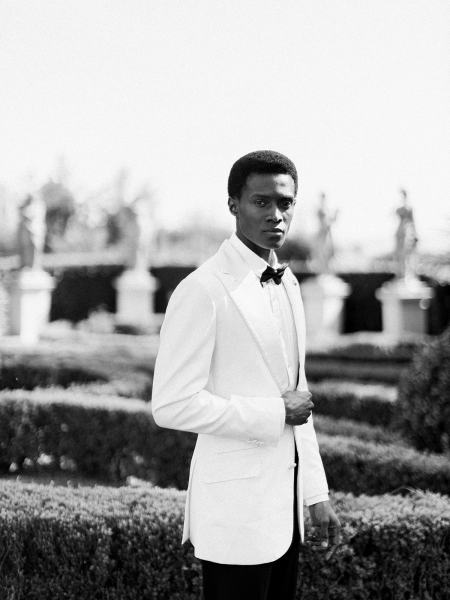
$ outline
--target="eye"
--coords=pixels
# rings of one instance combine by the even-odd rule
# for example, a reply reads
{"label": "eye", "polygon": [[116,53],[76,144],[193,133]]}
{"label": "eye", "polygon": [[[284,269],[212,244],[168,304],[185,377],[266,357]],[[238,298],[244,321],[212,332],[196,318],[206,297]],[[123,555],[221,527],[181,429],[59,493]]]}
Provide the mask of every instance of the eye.
{"label": "eye", "polygon": [[257,199],[255,202],[256,205],[262,207],[266,206],[267,202],[267,200],[263,199]]}
{"label": "eye", "polygon": [[281,206],[286,209],[290,208],[293,204],[293,200],[289,199],[286,199],[281,202]]}

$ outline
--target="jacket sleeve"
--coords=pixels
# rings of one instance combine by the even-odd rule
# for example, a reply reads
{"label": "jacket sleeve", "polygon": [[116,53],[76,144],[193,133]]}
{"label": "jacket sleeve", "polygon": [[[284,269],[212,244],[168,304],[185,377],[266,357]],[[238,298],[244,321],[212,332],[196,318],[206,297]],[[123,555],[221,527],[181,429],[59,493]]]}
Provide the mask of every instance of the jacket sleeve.
{"label": "jacket sleeve", "polygon": [[[319,502],[329,500],[327,479],[320,454],[319,447],[313,422],[313,416],[311,415],[306,423],[297,427],[301,443],[301,464],[303,480],[303,486],[305,503],[309,506]],[[305,371],[305,353],[303,353],[300,363],[299,383],[297,389],[304,391],[308,391],[308,388]],[[305,331],[304,314],[303,303],[301,303],[301,312],[303,323],[303,331]]]}
{"label": "jacket sleeve", "polygon": [[329,499],[327,481],[320,453],[313,422],[313,418],[311,415],[306,423],[297,427],[300,434],[301,443],[300,458],[301,469],[303,480],[303,487],[305,504],[309,506]]}
{"label": "jacket sleeve", "polygon": [[282,398],[233,396],[226,398],[214,394],[206,389],[209,378],[216,337],[216,306],[210,295],[197,278],[188,277],[176,288],[169,302],[160,335],[160,345],[155,367],[152,397],[152,411],[155,422],[160,426],[184,431],[224,436],[248,442],[258,442],[271,445],[277,443],[284,429],[285,419],[284,403]]}

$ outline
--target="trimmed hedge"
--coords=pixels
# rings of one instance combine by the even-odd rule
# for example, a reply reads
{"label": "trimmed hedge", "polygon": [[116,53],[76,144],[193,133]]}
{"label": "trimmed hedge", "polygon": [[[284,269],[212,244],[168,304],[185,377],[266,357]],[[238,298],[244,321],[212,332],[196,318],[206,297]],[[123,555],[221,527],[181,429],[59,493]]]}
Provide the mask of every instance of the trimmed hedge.
{"label": "trimmed hedge", "polygon": [[345,418],[381,426],[390,426],[399,409],[396,403],[397,395],[396,389],[391,386],[371,384],[362,384],[349,381],[331,380],[313,383],[308,386],[312,392],[315,412],[332,416],[338,419]]}
{"label": "trimmed hedge", "polygon": [[[424,342],[418,336],[417,340],[402,341],[395,344],[385,345],[360,341],[351,341],[344,345],[331,345],[327,348],[323,350],[312,350],[308,351],[307,356],[314,359],[326,360],[333,359],[338,359],[344,361],[359,361],[385,363],[391,364],[396,363],[404,365],[411,362],[413,356],[417,349],[422,347]],[[354,336],[349,335],[349,340]]]}
{"label": "trimmed hedge", "polygon": [[[3,600],[41,600],[45,598],[63,598],[67,600],[125,600],[150,599],[193,600],[200,597],[201,575],[199,562],[194,558],[191,545],[180,546],[184,493],[156,488],[88,488],[74,489],[0,482],[0,552],[2,559],[0,586]],[[370,497],[336,493],[332,500],[343,526],[343,546],[327,562],[325,555],[305,545],[301,553],[297,597],[306,600],[384,600],[389,597],[398,600],[445,600],[448,596],[448,573],[450,565],[450,504],[448,498],[433,494],[414,494],[409,497],[387,496]]]}
{"label": "trimmed hedge", "polygon": [[[52,299],[50,316],[51,320],[65,319],[73,322],[77,322],[88,317],[91,312],[101,306],[105,308],[112,313],[116,312],[116,293],[114,282],[123,271],[123,265],[103,265],[77,266],[61,268],[49,268],[50,272],[56,277],[57,284],[52,294]],[[163,313],[167,306],[169,294],[195,267],[183,266],[153,267],[150,273],[158,280],[158,288],[155,293],[153,307],[156,312]]]}
{"label": "trimmed hedge", "polygon": [[346,359],[342,360],[333,357],[327,358],[316,358],[312,355],[306,357],[305,369],[308,381],[319,381],[325,379],[337,379],[390,384],[396,385],[400,378],[405,367],[402,363],[398,364],[385,363],[374,361],[351,361]]}
{"label": "trimmed hedge", "polygon": [[383,345],[377,344],[375,338],[373,343],[364,340],[364,334],[357,334],[359,338],[339,346],[331,345],[323,349],[312,349],[306,352],[306,371],[309,381],[319,381],[325,379],[346,379],[358,381],[391,384],[397,384],[402,374],[411,361],[415,351],[423,346],[424,342],[418,338],[400,342],[394,345]]}
{"label": "trimmed hedge", "polygon": [[137,338],[133,336],[78,334],[64,342],[42,343],[33,351],[19,347],[0,347],[0,389],[21,389],[32,390],[40,387],[47,388],[53,386],[70,387],[93,394],[110,394],[128,397],[138,397],[149,401],[151,394],[153,366],[157,347],[154,337]]}
{"label": "trimmed hedge", "polygon": [[[115,312],[116,304],[116,291],[114,287],[114,281],[124,269],[118,264],[108,264],[65,266],[56,264],[57,255],[45,255],[46,268],[56,277],[57,285],[52,294],[51,320],[64,319],[76,322],[86,318],[92,311],[100,306],[106,307],[108,311]],[[376,272],[375,273],[340,273],[339,275],[351,288],[351,295],[345,299],[343,325],[344,333],[363,331],[382,331],[381,313],[381,304],[375,297],[376,290],[385,282],[393,278],[393,274]],[[195,267],[177,265],[169,266],[151,267],[151,273],[158,281],[158,288],[155,293],[154,304],[155,311],[161,313],[165,311],[170,293]],[[428,310],[428,331],[432,334],[440,333],[448,325],[450,285],[440,285],[433,279],[422,277],[426,282],[434,288],[434,294]],[[311,276],[311,273],[294,271],[300,282]]]}
{"label": "trimmed hedge", "polygon": [[152,377],[143,373],[135,373],[128,373],[126,376],[105,382],[97,381],[90,383],[84,383],[80,384],[76,383],[71,384],[68,389],[78,394],[84,394],[102,396],[115,396],[123,398],[141,399],[147,402],[150,400],[152,389]]}
{"label": "trimmed hedge", "polygon": [[411,365],[402,378],[399,388],[399,409],[395,424],[404,435],[419,449],[426,449],[436,452],[446,452],[450,454],[450,327],[444,334],[426,346],[416,354]]}
{"label": "trimmed hedge", "polygon": [[67,387],[75,382],[81,382],[85,383],[97,381],[108,381],[104,374],[95,371],[92,367],[79,365],[75,366],[63,360],[57,360],[49,362],[44,359],[40,360],[35,358],[31,362],[26,356],[22,357],[2,356],[0,364],[0,389],[20,389],[31,390],[37,387],[45,387],[56,386]]}
{"label": "trimmed hedge", "polygon": [[402,446],[410,446],[396,431],[380,426],[372,425],[348,419],[341,418],[337,419],[333,417],[316,413],[314,416],[314,423],[316,432],[324,433],[330,435],[339,435],[375,443],[388,444],[396,444]]}
{"label": "trimmed hedge", "polygon": [[444,457],[434,454],[425,454],[413,449],[393,444],[378,444],[338,435],[331,436],[323,433],[317,433],[322,458],[330,487],[334,489],[351,492],[357,494],[381,494],[404,490],[408,488],[416,488],[438,492],[445,494],[450,494],[450,462]]}
{"label": "trimmed hedge", "polygon": [[[162,429],[155,425],[147,403],[137,400],[124,400],[117,398],[73,394],[69,391],[56,389],[36,392],[13,391],[0,393],[0,447],[3,457],[23,470],[29,463],[37,469],[43,454],[51,459],[50,467],[73,469],[85,475],[95,475],[110,481],[119,482],[132,475],[147,479],[158,485],[185,488],[188,480],[188,469],[196,435]],[[320,434],[321,451],[331,486],[340,490],[373,494],[386,492],[404,486],[417,487],[443,493],[450,493],[450,465],[444,457],[423,454],[409,448],[392,444],[379,445],[342,436]]]}
{"label": "trimmed hedge", "polygon": [[[3,472],[7,472],[12,462],[18,471],[26,469],[48,470],[61,468],[113,482],[120,482],[130,475],[145,478],[162,487],[173,486],[182,489],[187,487],[189,463],[195,442],[196,435],[161,429],[154,424],[148,403],[141,400],[125,399],[109,396],[92,395],[54,388],[29,392],[19,390],[0,393],[0,451],[3,458]],[[41,466],[43,456],[49,464]],[[175,455],[179,460],[173,461]]]}
{"label": "trimmed hedge", "polygon": [[[41,344],[34,351],[24,350],[19,347],[9,348],[0,346],[0,389],[31,389],[56,385],[67,387],[71,384],[81,384],[104,381],[133,380],[132,374],[137,373],[144,374],[151,378],[158,345],[156,336],[107,335],[74,333],[68,340]],[[396,363],[378,359],[386,357],[389,350],[367,344],[350,344],[344,348],[337,348],[321,353],[316,352],[307,355],[306,364],[308,378],[312,381],[319,381],[325,379],[349,379],[359,381],[368,381],[392,384],[398,382],[402,368],[406,363],[403,359],[408,350],[398,350]],[[362,353],[363,360],[354,360],[358,352]]]}

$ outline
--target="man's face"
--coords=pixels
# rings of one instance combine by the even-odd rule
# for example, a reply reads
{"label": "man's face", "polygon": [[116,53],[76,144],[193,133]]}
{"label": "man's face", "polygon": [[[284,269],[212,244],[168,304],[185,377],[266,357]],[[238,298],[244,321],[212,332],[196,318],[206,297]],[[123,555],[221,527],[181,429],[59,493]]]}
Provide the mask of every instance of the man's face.
{"label": "man's face", "polygon": [[236,217],[236,233],[239,239],[258,255],[267,260],[271,251],[280,248],[284,243],[293,216],[295,203],[295,186],[293,178],[287,174],[261,174],[255,173],[249,175],[245,185],[242,190],[240,198],[229,198],[228,202],[231,213]]}

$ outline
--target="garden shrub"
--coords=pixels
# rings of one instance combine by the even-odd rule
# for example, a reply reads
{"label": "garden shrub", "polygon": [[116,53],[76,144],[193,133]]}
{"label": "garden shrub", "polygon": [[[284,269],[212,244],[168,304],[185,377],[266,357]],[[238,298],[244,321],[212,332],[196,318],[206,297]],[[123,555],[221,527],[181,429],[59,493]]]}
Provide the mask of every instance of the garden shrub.
{"label": "garden shrub", "polygon": [[[189,464],[195,441],[196,435],[164,430],[156,426],[150,412],[149,404],[141,400],[87,394],[57,388],[30,392],[17,390],[0,392],[0,446],[4,462],[4,473],[13,462],[17,470],[22,471],[25,467],[43,470],[63,468],[111,482],[120,482],[130,475],[149,479],[157,485],[183,488],[187,486]],[[48,466],[40,467],[41,456],[47,457]]]}
{"label": "garden shrub", "polygon": [[436,452],[450,452],[450,327],[442,335],[427,345],[415,355],[412,363],[402,378],[399,387],[398,407],[396,425],[405,437],[419,449],[426,449]]}
{"label": "garden shrub", "polygon": [[[18,465],[23,470],[28,463],[39,469],[40,456],[44,455],[51,458],[50,468],[69,468],[85,475],[94,475],[112,482],[120,482],[130,475],[148,479],[157,485],[183,488],[187,486],[189,464],[195,442],[196,435],[156,427],[148,403],[138,400],[75,394],[67,390],[57,389],[31,392],[17,391],[0,393],[0,421],[7,424],[0,427],[0,446],[4,457]],[[450,492],[450,466],[443,456],[427,455],[410,448],[394,444],[376,444],[343,436],[321,433],[319,437],[321,452],[332,487],[341,490],[373,494],[387,492],[405,485],[445,493]]]}
{"label": "garden shrub", "polygon": [[408,488],[416,488],[450,494],[450,462],[440,455],[421,453],[414,449],[394,444],[377,444],[343,436],[318,433],[320,451],[329,484],[331,488],[358,494],[381,494],[396,491],[404,492]]}
{"label": "garden shrub", "polygon": [[11,349],[0,348],[0,389],[24,389],[28,390],[56,386],[76,388],[80,392],[84,390],[89,393],[100,395],[109,394],[127,397],[138,397],[148,401],[151,395],[153,365],[156,352],[154,341],[150,338],[140,341],[130,341],[130,336],[109,336],[82,335],[66,343],[55,343],[50,346],[43,344],[32,351],[19,348]]}
{"label": "garden shrub", "polygon": [[318,381],[326,379],[335,379],[352,380],[364,382],[384,383],[396,385],[398,382],[405,367],[404,364],[380,363],[376,361],[352,361],[345,359],[343,360],[332,357],[326,359],[322,358],[316,358],[312,355],[308,355],[305,362],[306,374],[309,381]]}
{"label": "garden shrub", "polygon": [[70,385],[68,389],[78,394],[84,394],[100,396],[115,396],[123,398],[128,398],[141,399],[147,402],[150,400],[152,391],[152,377],[143,373],[133,372],[119,378],[105,382],[101,382],[97,381],[89,383],[75,384]]}
{"label": "garden shrub", "polygon": [[398,410],[396,401],[397,393],[395,387],[377,384],[364,384],[348,381],[340,381],[336,379],[310,383],[309,388],[313,395],[314,408],[315,412],[339,418],[346,418],[358,421],[362,421],[374,425],[389,426]]}
{"label": "garden shrub", "polygon": [[405,364],[411,361],[415,351],[423,345],[423,341],[418,338],[399,342],[391,345],[382,345],[374,343],[360,342],[351,342],[341,346],[331,345],[327,348],[323,350],[316,350],[308,351],[308,357],[315,359],[326,360],[338,359],[342,361],[355,361],[375,362],[383,364],[387,363],[390,364],[394,363]]}
{"label": "garden shrub", "polygon": [[107,380],[103,374],[96,372],[91,368],[66,364],[62,361],[48,361],[44,359],[31,362],[25,357],[20,358],[3,356],[0,365],[0,389],[20,389],[31,390],[37,387],[44,387],[57,386],[66,387],[75,382],[89,382]]}
{"label": "garden shrub", "polygon": [[375,443],[390,444],[394,443],[403,446],[408,446],[408,443],[401,437],[399,433],[391,429],[381,426],[371,425],[361,422],[343,418],[336,418],[322,414],[314,414],[314,423],[316,431],[330,435],[339,435]]}
{"label": "garden shrub", "polygon": [[[2,600],[41,600],[45,598],[63,598],[67,600],[127,600],[148,599],[193,600],[200,597],[201,571],[190,545],[180,546],[185,493],[155,488],[68,488],[0,482],[0,553],[3,562],[0,577]],[[324,554],[303,545],[300,557],[300,576],[298,580],[298,596],[305,600],[384,600],[389,597],[398,600],[445,600],[448,596],[448,572],[450,560],[450,504],[448,498],[429,493],[398,496],[355,497],[351,494],[333,493],[332,500],[343,526],[341,549],[327,561]]]}

